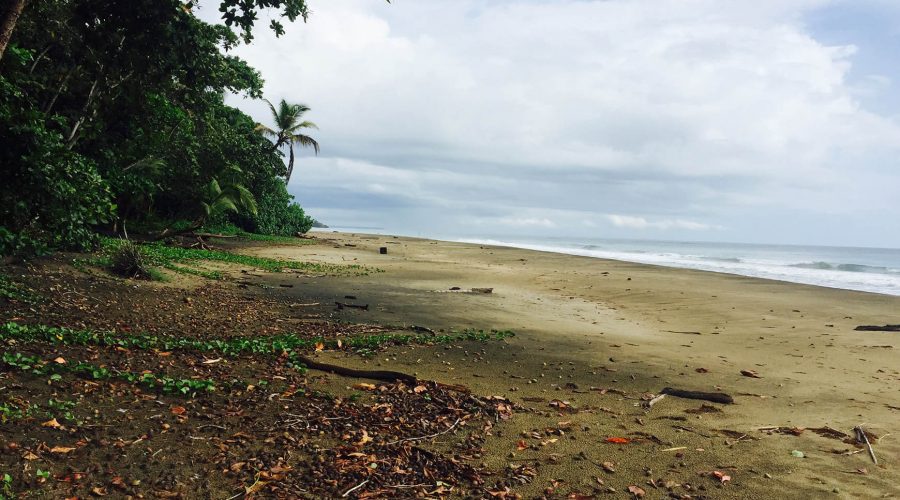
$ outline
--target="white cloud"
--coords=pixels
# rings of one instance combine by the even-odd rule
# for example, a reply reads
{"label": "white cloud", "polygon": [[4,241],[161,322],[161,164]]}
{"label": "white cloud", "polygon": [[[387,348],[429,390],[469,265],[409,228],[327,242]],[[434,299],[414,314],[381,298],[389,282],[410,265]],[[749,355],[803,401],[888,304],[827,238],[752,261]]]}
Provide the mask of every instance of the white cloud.
{"label": "white cloud", "polygon": [[[536,211],[521,220],[551,222],[541,214],[554,210],[582,213],[582,220],[605,220],[620,228],[651,228],[693,231],[726,225],[747,207],[766,207],[778,212],[833,213],[838,199],[866,199],[867,193],[884,191],[884,182],[900,186],[895,160],[900,152],[900,127],[895,120],[862,108],[858,95],[889,91],[893,81],[873,74],[867,84],[851,85],[847,77],[857,50],[854,45],[830,46],[819,42],[804,25],[804,14],[833,4],[825,0],[668,0],[581,2],[440,0],[386,4],[370,0],[316,1],[310,23],[290,26],[286,36],[277,40],[261,29],[254,44],[236,51],[264,74],[268,98],[305,102],[313,108],[308,117],[318,123],[323,159],[299,161],[294,189],[307,199],[324,186],[364,195],[394,196],[422,211],[458,211],[458,218],[444,217],[446,223],[487,216],[514,222],[524,208]],[[234,101],[262,121],[267,118],[262,104]],[[899,202],[881,200],[881,208],[897,216]],[[607,214],[621,212],[654,214],[654,220]],[[837,208],[847,215],[863,209],[860,205],[846,204]],[[560,228],[590,225],[555,223]],[[396,213],[385,213],[386,220],[397,220]]]}
{"label": "white cloud", "polygon": [[717,227],[689,220],[675,219],[666,219],[650,221],[643,217],[637,216],[611,214],[606,217],[614,226],[618,227],[634,229],[660,229],[664,230],[671,229],[681,229],[693,231],[703,231],[713,229]]}
{"label": "white cloud", "polygon": [[556,227],[556,224],[552,221],[546,218],[526,217],[528,218],[506,217],[496,219],[496,222],[502,225],[516,227],[538,227],[551,228]]}

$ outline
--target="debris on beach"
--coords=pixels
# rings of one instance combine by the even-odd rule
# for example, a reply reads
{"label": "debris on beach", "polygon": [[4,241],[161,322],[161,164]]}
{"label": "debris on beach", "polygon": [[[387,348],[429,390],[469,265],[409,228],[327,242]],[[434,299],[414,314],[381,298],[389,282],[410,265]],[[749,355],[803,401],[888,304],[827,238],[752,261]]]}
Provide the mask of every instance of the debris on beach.
{"label": "debris on beach", "polygon": [[697,391],[682,390],[669,387],[665,387],[659,393],[676,397],[688,399],[703,400],[724,404],[732,404],[734,401],[730,395],[723,393],[713,393]]}
{"label": "debris on beach", "polygon": [[887,324],[882,326],[872,325],[860,325],[853,329],[856,331],[868,331],[891,332],[900,332],[900,324]]}

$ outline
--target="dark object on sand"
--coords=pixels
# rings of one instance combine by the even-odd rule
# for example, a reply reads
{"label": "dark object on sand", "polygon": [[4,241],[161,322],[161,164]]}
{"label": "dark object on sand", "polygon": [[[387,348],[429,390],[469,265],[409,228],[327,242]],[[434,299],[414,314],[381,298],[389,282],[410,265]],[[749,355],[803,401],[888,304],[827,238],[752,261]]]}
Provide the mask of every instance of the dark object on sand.
{"label": "dark object on sand", "polygon": [[387,247],[380,247],[379,249],[379,253],[383,255],[386,254],[387,254]]}
{"label": "dark object on sand", "polygon": [[659,394],[663,394],[675,397],[689,399],[704,400],[724,404],[732,404],[734,401],[730,395],[723,393],[713,393],[694,391],[683,390],[666,387],[661,390]]}
{"label": "dark object on sand", "polygon": [[368,304],[360,305],[345,303],[336,301],[335,303],[337,308],[338,309],[351,308],[355,309],[368,310],[369,308]]}
{"label": "dark object on sand", "polygon": [[493,292],[493,288],[472,288],[470,291],[473,293],[490,294]]}
{"label": "dark object on sand", "polygon": [[862,325],[858,326],[853,330],[858,331],[873,331],[896,332],[900,332],[900,324],[886,325],[881,326],[873,325]]}
{"label": "dark object on sand", "polygon": [[318,362],[304,356],[298,355],[296,359],[310,369],[318,370],[349,377],[373,379],[389,382],[402,381],[411,384],[416,384],[418,380],[414,376],[394,371],[372,370],[358,370],[325,363]]}

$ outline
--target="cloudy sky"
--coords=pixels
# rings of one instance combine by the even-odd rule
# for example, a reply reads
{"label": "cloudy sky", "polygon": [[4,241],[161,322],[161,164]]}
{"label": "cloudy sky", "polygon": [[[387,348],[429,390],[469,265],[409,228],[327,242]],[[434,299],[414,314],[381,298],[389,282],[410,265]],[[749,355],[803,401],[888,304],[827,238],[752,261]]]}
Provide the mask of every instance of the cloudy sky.
{"label": "cloudy sky", "polygon": [[[268,99],[308,103],[322,149],[319,157],[300,156],[289,188],[309,213],[330,226],[370,226],[401,234],[442,237],[515,236],[538,235],[900,247],[900,2],[889,0],[481,0],[308,0],[313,12],[307,24],[293,23],[281,39],[260,28],[253,44],[234,50],[264,74]],[[267,123],[265,104],[235,97],[229,102]],[[201,18],[216,19],[215,2],[201,4]]]}

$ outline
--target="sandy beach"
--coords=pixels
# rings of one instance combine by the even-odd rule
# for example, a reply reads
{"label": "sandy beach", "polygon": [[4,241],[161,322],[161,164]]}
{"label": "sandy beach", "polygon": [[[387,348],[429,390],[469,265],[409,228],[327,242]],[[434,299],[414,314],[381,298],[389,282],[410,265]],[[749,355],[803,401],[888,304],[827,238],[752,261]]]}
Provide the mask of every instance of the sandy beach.
{"label": "sandy beach", "polygon": [[[298,308],[298,317],[323,315],[339,321],[427,327],[436,331],[471,328],[514,330],[516,336],[503,343],[487,343],[477,349],[396,350],[371,360],[323,353],[319,356],[351,366],[398,370],[446,383],[464,384],[477,393],[503,395],[529,409],[500,424],[487,444],[484,460],[491,468],[540,459],[537,479],[519,490],[528,498],[555,484],[576,489],[599,484],[627,494],[629,485],[639,485],[651,499],[669,494],[654,477],[691,484],[695,494],[712,498],[888,498],[900,495],[895,472],[900,454],[897,425],[900,408],[900,363],[897,358],[900,333],[854,331],[855,326],[900,323],[900,298],[713,273],[506,248],[388,236],[320,232],[320,245],[258,247],[253,251],[263,256],[373,266],[385,271],[360,277],[315,277],[264,275],[254,279],[301,303],[318,305]],[[732,394],[734,405],[719,405],[669,396],[646,411],[639,406],[642,394],[658,394],[663,387]],[[851,435],[858,424],[872,433],[877,466],[866,451],[820,429],[826,427]],[[560,426],[570,430],[551,443],[529,437],[531,431]],[[454,292],[452,288],[493,287],[491,294]],[[335,300],[369,305],[368,310],[333,307]],[[732,478],[723,485],[711,475],[715,470]],[[629,444],[607,443],[609,436],[631,439]],[[331,384],[349,386],[347,379],[333,378]],[[602,470],[606,461],[616,472]]]}

